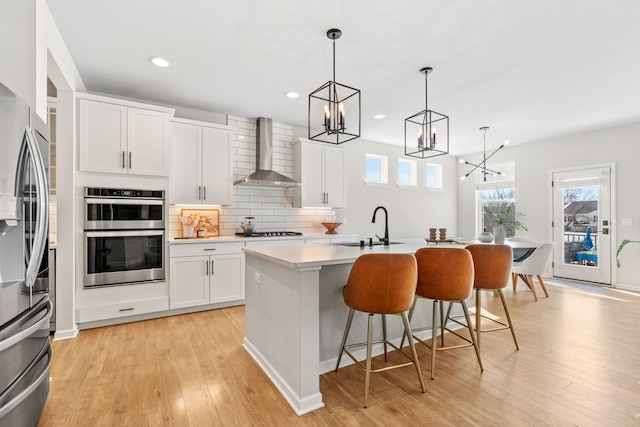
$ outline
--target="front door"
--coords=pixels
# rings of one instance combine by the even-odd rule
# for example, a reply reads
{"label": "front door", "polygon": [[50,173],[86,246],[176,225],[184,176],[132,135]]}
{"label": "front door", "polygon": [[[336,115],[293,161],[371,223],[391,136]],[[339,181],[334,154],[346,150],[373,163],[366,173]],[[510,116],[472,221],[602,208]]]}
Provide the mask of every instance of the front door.
{"label": "front door", "polygon": [[611,284],[611,180],[612,168],[608,166],[553,172],[552,176],[553,186],[553,238],[555,245],[553,271],[554,276],[564,278],[594,282],[604,284]]}

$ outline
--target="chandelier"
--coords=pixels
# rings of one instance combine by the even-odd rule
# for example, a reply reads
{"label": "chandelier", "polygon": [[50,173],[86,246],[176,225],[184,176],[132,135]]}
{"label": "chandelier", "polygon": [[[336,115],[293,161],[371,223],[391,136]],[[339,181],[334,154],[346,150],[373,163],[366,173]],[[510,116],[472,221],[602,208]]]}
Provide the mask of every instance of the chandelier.
{"label": "chandelier", "polygon": [[487,168],[486,162],[492,157],[501,149],[505,147],[510,141],[506,141],[500,146],[492,153],[488,157],[486,154],[486,133],[489,129],[489,127],[485,126],[478,129],[483,132],[483,140],[484,144],[483,149],[483,161],[479,164],[474,164],[461,158],[458,162],[468,165],[474,166],[474,168],[465,175],[461,177],[461,180],[465,180],[468,176],[476,170],[480,168],[483,174],[483,181],[487,181],[487,175],[496,176],[501,176],[506,175],[502,172],[497,171]]}
{"label": "chandelier", "polygon": [[356,138],[360,137],[361,124],[360,101],[360,90],[353,88],[336,82],[335,49],[335,41],[343,35],[340,29],[329,29],[326,36],[333,41],[333,79],[324,84],[309,95],[308,124],[308,136],[310,140],[333,144],[341,144]]}
{"label": "chandelier", "polygon": [[449,117],[428,109],[428,74],[433,71],[433,67],[425,67],[419,70],[425,77],[425,109],[405,120],[405,155],[420,158],[427,158],[449,154]]}

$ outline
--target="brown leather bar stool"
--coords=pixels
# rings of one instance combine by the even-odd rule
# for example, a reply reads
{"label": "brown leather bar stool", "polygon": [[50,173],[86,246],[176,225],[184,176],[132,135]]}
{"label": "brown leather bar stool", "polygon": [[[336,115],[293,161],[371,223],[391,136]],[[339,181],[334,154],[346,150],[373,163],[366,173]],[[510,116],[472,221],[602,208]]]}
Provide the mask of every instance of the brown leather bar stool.
{"label": "brown leather bar stool", "polygon": [[[519,349],[513,325],[504,295],[503,289],[507,284],[509,280],[513,258],[512,248],[508,245],[492,244],[476,244],[467,246],[466,249],[470,251],[473,258],[475,276],[474,281],[476,312],[475,316],[478,348],[480,348],[481,338],[481,333],[491,332],[506,329],[510,329],[517,351]],[[482,315],[481,310],[481,290],[497,291],[500,297],[505,313],[507,319],[507,323]],[[484,318],[500,325],[499,327],[481,330],[481,319]]]}
{"label": "brown leather bar stool", "polygon": [[[370,379],[370,374],[411,365],[415,365],[421,389],[424,394],[425,390],[418,359],[413,340],[409,340],[412,356],[409,362],[388,366],[373,370],[371,366],[372,344],[384,343],[385,358],[386,362],[387,344],[397,349],[395,345],[387,341],[385,322],[385,314],[398,314],[402,317],[405,333],[410,334],[410,327],[407,312],[412,305],[416,288],[417,275],[416,258],[410,254],[375,253],[362,255],[356,259],[343,292],[345,304],[350,308],[336,368],[338,370],[342,354],[346,353],[352,360],[362,368],[362,364],[350,353],[349,348],[367,345],[365,376],[364,407],[367,408],[367,402]],[[368,313],[368,331],[366,343],[346,344],[355,310]],[[383,322],[383,340],[373,341],[374,314],[382,314]]]}
{"label": "brown leather bar stool", "polygon": [[[430,346],[425,342],[414,336],[415,339],[431,348],[431,378],[434,379],[436,355],[437,351],[449,350],[472,346],[474,347],[479,366],[482,372],[483,367],[478,346],[476,342],[466,301],[471,296],[474,277],[473,260],[470,252],[465,249],[457,248],[436,247],[419,249],[415,254],[418,267],[418,280],[416,292],[416,298],[409,312],[409,321],[412,317],[419,297],[433,300],[432,340]],[[466,322],[465,324],[450,316],[451,306],[454,302],[462,305]],[[465,344],[444,346],[444,334],[445,330],[464,340]],[[446,325],[449,319],[466,327],[469,332],[469,337],[464,336],[454,330],[448,329]],[[438,306],[440,310],[440,323],[441,347],[437,347],[438,317]],[[412,328],[412,332],[416,332],[429,329],[427,326],[426,327]],[[445,301],[450,303],[446,315],[443,310]]]}

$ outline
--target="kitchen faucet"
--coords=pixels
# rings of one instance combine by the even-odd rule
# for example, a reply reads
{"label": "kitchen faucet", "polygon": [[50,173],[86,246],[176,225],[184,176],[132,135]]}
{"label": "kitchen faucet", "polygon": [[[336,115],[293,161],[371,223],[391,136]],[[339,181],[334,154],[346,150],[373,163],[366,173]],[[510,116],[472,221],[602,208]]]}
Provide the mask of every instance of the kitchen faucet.
{"label": "kitchen faucet", "polygon": [[376,215],[377,211],[380,209],[384,210],[385,216],[385,232],[384,237],[385,238],[381,239],[384,243],[385,246],[389,246],[388,224],[388,213],[385,207],[381,206],[379,206],[375,208],[372,219],[371,223],[375,223]]}

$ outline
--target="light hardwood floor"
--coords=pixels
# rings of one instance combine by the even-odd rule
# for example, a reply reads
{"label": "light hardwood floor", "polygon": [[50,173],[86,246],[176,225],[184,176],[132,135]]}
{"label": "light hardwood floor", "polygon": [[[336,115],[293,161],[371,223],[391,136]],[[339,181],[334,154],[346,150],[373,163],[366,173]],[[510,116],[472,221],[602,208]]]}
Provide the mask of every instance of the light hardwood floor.
{"label": "light hardwood floor", "polygon": [[[438,353],[435,380],[430,380],[430,350],[420,344],[418,349],[427,391],[420,394],[414,367],[410,367],[372,376],[369,407],[362,408],[364,374],[353,365],[322,376],[320,385],[326,407],[299,418],[241,346],[244,333],[244,307],[236,307],[81,331],[77,339],[53,342],[54,358],[51,370],[51,391],[39,426],[272,426],[523,425],[564,425],[597,426],[640,425],[640,296],[613,290],[593,292],[558,286],[548,281],[550,297],[534,302],[530,291],[505,289],[521,350],[516,352],[509,331],[483,334],[482,354],[485,371],[480,373],[472,348]],[[486,294],[482,302],[489,311],[500,314],[499,299]]]}

